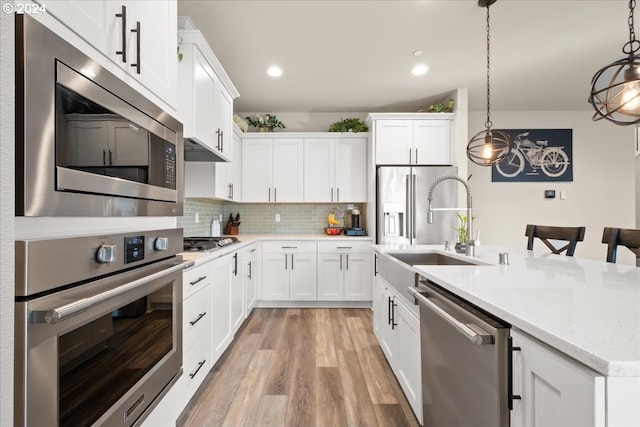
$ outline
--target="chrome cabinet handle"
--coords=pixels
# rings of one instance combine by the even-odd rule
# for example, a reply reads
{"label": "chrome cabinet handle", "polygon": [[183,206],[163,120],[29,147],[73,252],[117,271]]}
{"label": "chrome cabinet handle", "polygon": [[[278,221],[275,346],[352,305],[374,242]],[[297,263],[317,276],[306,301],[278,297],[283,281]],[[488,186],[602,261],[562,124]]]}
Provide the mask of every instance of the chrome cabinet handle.
{"label": "chrome cabinet handle", "polygon": [[513,411],[513,400],[521,400],[522,396],[513,394],[513,351],[521,351],[521,347],[513,346],[513,338],[509,336],[508,341],[508,364],[507,371],[508,369],[507,378],[508,409]]}
{"label": "chrome cabinet handle", "polygon": [[233,272],[234,276],[237,276],[238,270],[238,254],[237,252],[233,255],[234,261],[234,268]]}
{"label": "chrome cabinet handle", "polygon": [[417,165],[419,161],[418,160],[418,148],[416,148],[415,151],[415,162]]}
{"label": "chrome cabinet handle", "polygon": [[220,150],[223,154],[224,150],[224,132],[222,129],[220,132]]}
{"label": "chrome cabinet handle", "polygon": [[192,379],[196,376],[206,362],[206,359],[204,359],[198,363],[198,367],[197,368],[194,372],[189,374],[189,377]]}
{"label": "chrome cabinet handle", "polygon": [[408,291],[420,304],[425,306],[434,312],[444,320],[459,331],[475,345],[490,345],[494,343],[493,335],[489,334],[480,334],[474,331],[465,324],[460,322],[441,308],[432,302],[417,289],[409,286]]}
{"label": "chrome cabinet handle", "polygon": [[136,33],[136,50],[137,48],[136,57],[136,62],[135,64],[131,64],[131,66],[136,68],[136,73],[140,75],[141,69],[141,64],[140,57],[141,55],[140,51],[141,41],[141,26],[139,21],[137,21],[136,24],[136,28],[131,30],[132,33]]}
{"label": "chrome cabinet handle", "polygon": [[277,189],[278,188],[274,187],[274,202],[277,202]]}
{"label": "chrome cabinet handle", "polygon": [[333,194],[334,190],[332,186],[331,191],[331,200],[333,203]]}
{"label": "chrome cabinet handle", "polygon": [[201,313],[200,313],[196,319],[192,321],[189,322],[191,326],[193,326],[201,320],[207,313],[205,312]]}
{"label": "chrome cabinet handle", "polygon": [[216,131],[217,141],[216,150],[221,151],[221,132],[222,132],[220,128],[219,127]]}
{"label": "chrome cabinet handle", "polygon": [[106,150],[103,149],[103,165],[106,165]]}
{"label": "chrome cabinet handle", "polygon": [[294,256],[295,255],[291,254],[291,270],[295,269],[294,268]]}
{"label": "chrome cabinet handle", "polygon": [[250,260],[248,263],[248,278],[251,279],[252,279],[252,263]]}
{"label": "chrome cabinet handle", "polygon": [[392,331],[398,325],[395,321],[395,309],[397,306],[397,302],[396,304],[395,300],[391,300],[391,308],[392,312],[391,319],[391,323]]}
{"label": "chrome cabinet handle", "polygon": [[352,249],[352,247],[350,246],[338,246],[335,248],[340,249]]}
{"label": "chrome cabinet handle", "polygon": [[390,325],[392,321],[391,306],[392,302],[391,297],[388,297],[388,324]]}
{"label": "chrome cabinet handle", "polygon": [[112,152],[113,151],[109,150],[109,161],[108,165],[113,165],[112,156]]}
{"label": "chrome cabinet handle", "polygon": [[340,254],[339,270],[342,270],[343,268],[342,254]]}
{"label": "chrome cabinet handle", "polygon": [[288,268],[288,254],[285,254],[285,270],[289,269]]}
{"label": "chrome cabinet handle", "polygon": [[412,164],[412,155],[411,148],[409,148],[409,164]]}
{"label": "chrome cabinet handle", "polygon": [[282,249],[297,249],[297,246],[281,246]]}
{"label": "chrome cabinet handle", "polygon": [[126,6],[122,4],[121,9],[121,13],[117,13],[114,15],[118,18],[122,18],[122,29],[121,34],[122,38],[121,45],[121,50],[116,51],[116,55],[122,55],[122,62],[126,64]]}
{"label": "chrome cabinet handle", "polygon": [[337,187],[336,190],[336,201],[340,201],[339,192],[339,187]]}
{"label": "chrome cabinet handle", "polygon": [[271,188],[268,188],[268,200],[270,203],[271,199]]}
{"label": "chrome cabinet handle", "polygon": [[195,265],[195,261],[187,261],[163,270],[133,281],[117,288],[109,290],[93,296],[86,298],[43,312],[33,311],[34,323],[41,323],[43,321],[49,324],[56,324],[68,318],[78,314],[108,299],[125,293],[166,276],[185,269]]}
{"label": "chrome cabinet handle", "polygon": [[349,270],[349,254],[345,254],[346,258],[346,270]]}

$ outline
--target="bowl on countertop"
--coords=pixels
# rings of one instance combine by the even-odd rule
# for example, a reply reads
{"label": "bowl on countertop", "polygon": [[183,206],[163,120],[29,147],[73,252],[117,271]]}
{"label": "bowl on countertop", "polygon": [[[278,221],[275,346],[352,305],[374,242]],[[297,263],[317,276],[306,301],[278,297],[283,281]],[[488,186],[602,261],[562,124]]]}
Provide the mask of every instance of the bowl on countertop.
{"label": "bowl on countertop", "polygon": [[324,227],[325,233],[328,235],[339,235],[343,233],[343,227]]}

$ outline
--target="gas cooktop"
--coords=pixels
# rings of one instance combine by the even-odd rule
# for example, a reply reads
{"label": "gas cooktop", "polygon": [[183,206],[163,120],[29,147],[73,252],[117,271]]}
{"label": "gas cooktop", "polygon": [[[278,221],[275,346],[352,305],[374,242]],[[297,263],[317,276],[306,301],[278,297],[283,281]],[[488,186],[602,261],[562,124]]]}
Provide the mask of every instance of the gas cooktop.
{"label": "gas cooktop", "polygon": [[224,247],[238,242],[238,239],[234,237],[207,237],[184,237],[184,251],[203,251],[212,250]]}

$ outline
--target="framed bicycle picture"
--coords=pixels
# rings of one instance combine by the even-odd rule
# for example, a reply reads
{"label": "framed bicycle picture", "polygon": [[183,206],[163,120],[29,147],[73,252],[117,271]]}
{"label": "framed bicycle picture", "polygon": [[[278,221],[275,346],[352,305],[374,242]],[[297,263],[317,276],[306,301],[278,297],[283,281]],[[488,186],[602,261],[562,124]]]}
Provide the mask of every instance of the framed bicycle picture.
{"label": "framed bicycle picture", "polygon": [[513,143],[512,151],[503,161],[496,165],[492,166],[492,182],[537,182],[560,181],[573,181],[572,158],[572,129],[501,129],[501,131],[509,135]]}

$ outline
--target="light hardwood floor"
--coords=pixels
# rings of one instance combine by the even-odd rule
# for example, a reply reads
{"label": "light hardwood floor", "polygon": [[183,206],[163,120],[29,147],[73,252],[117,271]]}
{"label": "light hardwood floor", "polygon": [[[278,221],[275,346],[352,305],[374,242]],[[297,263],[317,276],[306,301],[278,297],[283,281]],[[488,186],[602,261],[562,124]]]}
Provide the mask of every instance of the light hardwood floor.
{"label": "light hardwood floor", "polygon": [[372,331],[372,313],[370,309],[296,309],[255,309],[237,334],[233,343],[214,367],[178,423],[179,427],[256,426],[288,427],[403,426],[419,426],[417,421]]}

